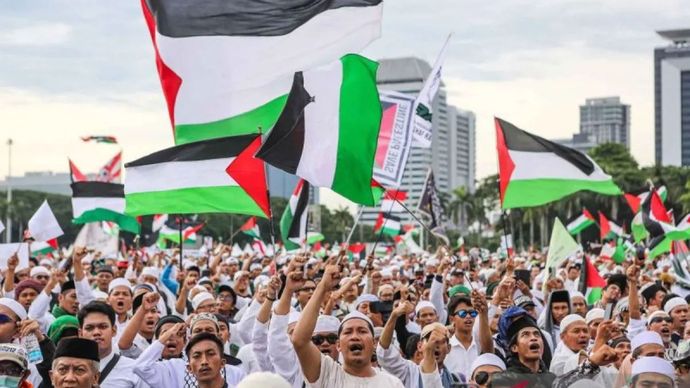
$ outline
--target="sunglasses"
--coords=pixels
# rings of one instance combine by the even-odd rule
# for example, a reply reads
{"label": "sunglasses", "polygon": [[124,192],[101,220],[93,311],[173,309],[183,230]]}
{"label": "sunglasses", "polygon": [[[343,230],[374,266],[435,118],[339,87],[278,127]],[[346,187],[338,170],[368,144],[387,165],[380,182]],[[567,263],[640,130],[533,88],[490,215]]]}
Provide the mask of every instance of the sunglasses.
{"label": "sunglasses", "polygon": [[464,310],[464,309],[456,312],[455,315],[456,315],[461,318],[465,318],[469,315],[472,318],[476,318],[478,314],[479,313],[475,310]]}
{"label": "sunglasses", "polygon": [[336,343],[338,339],[338,338],[337,334],[329,334],[324,336],[322,335],[318,335],[312,336],[312,343],[317,346],[319,346],[325,341],[332,345]]}
{"label": "sunglasses", "polygon": [[491,372],[491,373],[484,371],[480,371],[475,374],[475,376],[474,381],[479,385],[485,385],[494,374],[499,373],[497,372]]}
{"label": "sunglasses", "polygon": [[673,321],[674,320],[670,317],[654,317],[650,322],[650,324],[653,324],[662,322],[672,323]]}
{"label": "sunglasses", "polygon": [[6,314],[0,313],[0,324],[12,323],[16,323],[16,321]]}

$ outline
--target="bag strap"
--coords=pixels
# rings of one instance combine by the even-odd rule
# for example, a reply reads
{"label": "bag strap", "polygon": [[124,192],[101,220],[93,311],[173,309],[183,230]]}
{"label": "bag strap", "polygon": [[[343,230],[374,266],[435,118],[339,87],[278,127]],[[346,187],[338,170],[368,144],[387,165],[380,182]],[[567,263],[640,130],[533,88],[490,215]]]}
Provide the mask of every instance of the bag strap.
{"label": "bag strap", "polygon": [[99,379],[99,384],[100,386],[114,368],[119,360],[120,359],[120,355],[118,354],[114,354],[113,358],[110,360],[101,373]]}

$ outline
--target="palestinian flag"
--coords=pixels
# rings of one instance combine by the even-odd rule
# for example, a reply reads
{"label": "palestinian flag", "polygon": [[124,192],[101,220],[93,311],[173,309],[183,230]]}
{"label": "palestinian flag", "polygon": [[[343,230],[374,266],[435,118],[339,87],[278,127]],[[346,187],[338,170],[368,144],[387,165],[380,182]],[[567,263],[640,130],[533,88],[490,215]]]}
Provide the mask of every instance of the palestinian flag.
{"label": "palestinian flag", "polygon": [[167,214],[157,214],[153,216],[152,225],[152,231],[155,232],[159,231],[166,223],[168,219],[169,218]]}
{"label": "palestinian flag", "polygon": [[256,222],[256,217],[251,217],[240,227],[240,231],[241,231],[245,234],[255,239],[260,239],[260,230],[258,225]]}
{"label": "palestinian flag", "polygon": [[47,255],[52,253],[58,249],[58,244],[57,239],[50,239],[52,240],[38,242],[40,241],[31,242],[30,246],[31,252],[31,257],[35,257],[41,255]]}
{"label": "palestinian flag", "polygon": [[123,230],[134,233],[139,233],[140,226],[136,219],[130,216],[124,214],[125,207],[124,186],[121,184],[101,182],[75,182],[71,184],[72,192],[73,223],[80,224],[102,221],[110,221],[115,223]]}
{"label": "palestinian flag", "polygon": [[[179,229],[175,229],[165,224],[160,230],[159,237],[159,241],[164,240],[168,240],[177,244],[181,243],[180,242],[180,234]],[[182,239],[184,243],[191,243],[196,241],[197,237],[197,232],[206,224],[202,223],[197,225],[191,226],[187,226],[183,229],[182,234]]]}
{"label": "palestinian flag", "polygon": [[110,236],[118,236],[119,232],[119,226],[116,224],[112,222],[108,221],[103,221],[102,224],[102,228],[105,233]]}
{"label": "palestinian flag", "polygon": [[374,254],[378,256],[383,256],[387,255],[393,251],[393,247],[385,245],[379,244],[375,247],[375,249]]}
{"label": "palestinian flag", "polygon": [[361,261],[366,259],[366,244],[362,243],[355,243],[349,245],[347,249],[348,257],[349,261],[352,262],[356,259]]}
{"label": "palestinian flag", "polygon": [[291,196],[285,209],[280,221],[280,231],[286,250],[293,250],[298,249],[305,240],[305,235],[307,228],[307,220],[309,196],[309,183],[300,178]]}
{"label": "palestinian flag", "polygon": [[235,213],[267,217],[270,213],[266,184],[264,164],[253,156],[262,141],[258,135],[245,135],[204,141],[177,146],[162,150],[126,164],[127,180],[125,188],[126,200],[126,212],[131,215],[208,213],[212,212]]}
{"label": "palestinian flag", "polygon": [[617,264],[621,264],[625,259],[626,245],[624,239],[619,237],[616,242],[612,240],[603,244],[600,253],[600,257],[606,260],[612,260]]}
{"label": "palestinian flag", "polygon": [[641,212],[638,212],[634,217],[631,223],[631,231],[635,242],[638,243],[648,237],[649,233],[647,231],[644,226],[643,217]]}
{"label": "palestinian flag", "polygon": [[[649,193],[649,189],[645,189],[644,191],[638,194],[627,193],[623,194],[626,200],[633,213],[639,213],[641,204],[647,197]],[[663,202],[665,202],[667,198],[667,189],[665,185],[663,185],[656,189],[658,194]]]}
{"label": "palestinian flag", "polygon": [[407,200],[407,192],[395,189],[393,190],[387,190],[384,195],[381,201],[381,211],[385,213],[398,212],[404,212],[405,210],[402,204],[400,204]]}
{"label": "palestinian flag", "polygon": [[623,229],[618,225],[607,218],[602,212],[598,212],[599,220],[600,236],[602,240],[614,238],[618,236],[622,236],[624,233]]}
{"label": "palestinian flag", "polygon": [[576,150],[566,147],[519,129],[509,122],[496,118],[495,120],[499,166],[500,194],[501,204],[504,209],[522,207],[539,206],[559,199],[582,190],[587,190],[607,195],[618,195],[622,193],[613,181],[592,159]]}
{"label": "palestinian flag", "polygon": [[676,228],[680,231],[686,231],[690,232],[690,214],[689,214],[687,215],[686,215],[680,220],[676,226]]}
{"label": "palestinian flag", "polygon": [[122,152],[119,152],[100,169],[96,180],[104,182],[113,182],[118,183],[120,182],[122,161]]}
{"label": "palestinian flag", "polygon": [[580,286],[580,290],[586,297],[588,305],[592,305],[601,299],[603,289],[606,285],[606,281],[601,276],[596,268],[587,257],[584,257],[585,269],[581,271]]}
{"label": "palestinian flag", "polygon": [[397,236],[401,234],[401,221],[400,217],[395,216],[389,213],[379,213],[379,215],[374,226],[374,233],[378,235],[381,234],[385,234],[391,236]]}
{"label": "palestinian flag", "polygon": [[687,290],[690,289],[690,274],[687,268],[690,252],[686,244],[682,241],[674,241],[672,247],[672,263],[677,285]]}
{"label": "palestinian flag", "polygon": [[291,174],[297,175],[316,187],[327,187],[355,203],[372,206],[378,201],[379,197],[374,197],[372,188],[373,166],[381,117],[381,108],[376,83],[377,63],[357,55],[351,54],[332,64],[310,71],[296,73],[291,91],[284,109],[272,130],[256,155],[266,162]]}
{"label": "palestinian flag", "polygon": [[583,209],[582,214],[568,224],[566,228],[571,235],[576,235],[591,226],[596,224],[595,218],[587,209]]}
{"label": "palestinian flag", "polygon": [[118,143],[116,137],[112,136],[83,136],[85,137],[81,137],[81,140],[85,142],[92,142],[110,144],[116,144]]}
{"label": "palestinian flag", "polygon": [[322,233],[316,232],[308,232],[307,235],[306,240],[307,244],[312,245],[319,243],[325,239],[325,237]]}
{"label": "palestinian flag", "polygon": [[88,180],[88,179],[78,168],[72,161],[71,159],[68,159],[69,163],[70,170],[70,174],[71,182],[83,182]]}
{"label": "palestinian flag", "polygon": [[208,0],[202,5],[184,0],[151,1],[142,0],[142,7],[156,55],[156,64],[174,131],[175,144],[183,144],[206,139],[255,133],[272,128],[284,107],[294,73],[328,63],[347,53],[360,51],[380,36],[383,0],[342,0],[336,1],[306,0],[295,3],[278,0],[238,0],[232,1]]}
{"label": "palestinian flag", "polygon": [[649,233],[652,239],[663,236],[673,241],[690,239],[690,231],[686,230],[680,230],[676,227],[671,214],[666,209],[661,198],[653,188],[650,194],[641,205],[641,210],[644,226]]}

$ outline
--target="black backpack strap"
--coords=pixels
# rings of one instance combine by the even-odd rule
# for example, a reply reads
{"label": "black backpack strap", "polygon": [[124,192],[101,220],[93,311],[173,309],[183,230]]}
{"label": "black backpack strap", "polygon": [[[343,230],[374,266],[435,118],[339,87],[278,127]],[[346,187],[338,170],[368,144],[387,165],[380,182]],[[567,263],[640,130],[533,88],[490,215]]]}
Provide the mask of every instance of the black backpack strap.
{"label": "black backpack strap", "polygon": [[99,385],[102,385],[103,382],[114,368],[118,362],[120,358],[120,354],[114,354],[113,358],[110,360],[101,373],[99,379]]}

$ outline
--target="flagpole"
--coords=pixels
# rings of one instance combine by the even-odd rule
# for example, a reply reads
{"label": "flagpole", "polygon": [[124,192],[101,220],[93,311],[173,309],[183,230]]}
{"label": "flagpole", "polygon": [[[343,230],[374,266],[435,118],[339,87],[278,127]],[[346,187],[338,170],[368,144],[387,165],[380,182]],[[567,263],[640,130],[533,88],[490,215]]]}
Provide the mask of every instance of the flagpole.
{"label": "flagpole", "polygon": [[179,240],[179,266],[180,270],[183,270],[183,230],[182,226],[183,222],[182,214],[178,214],[177,220],[178,224]]}
{"label": "flagpole", "polygon": [[420,220],[404,203],[400,201],[396,198],[395,201],[401,205],[416,221],[418,223],[422,226],[422,228],[428,232],[430,236],[433,236],[436,240],[437,244],[439,242],[440,238],[431,232],[431,231],[425,224],[425,223]]}
{"label": "flagpole", "polygon": [[[266,180],[266,193],[268,201],[269,207],[269,222],[271,242],[273,250],[273,255],[275,259],[276,254],[275,235],[275,228],[273,218],[273,213],[271,200],[270,189],[270,181],[266,162],[262,161],[263,163]],[[262,137],[262,128],[258,126],[259,136]],[[263,137],[261,140],[263,144]]]}
{"label": "flagpole", "polygon": [[349,244],[356,228],[361,217],[364,209],[364,206],[359,205],[359,209],[357,215],[354,221],[354,223],[348,235],[346,242],[346,246],[349,246]]}

